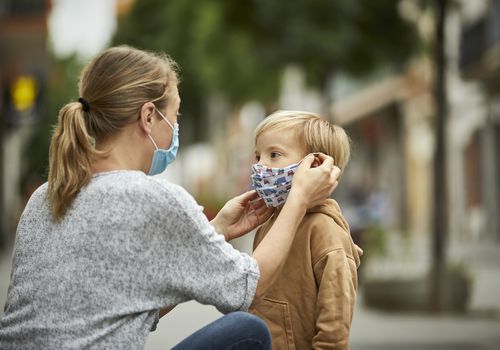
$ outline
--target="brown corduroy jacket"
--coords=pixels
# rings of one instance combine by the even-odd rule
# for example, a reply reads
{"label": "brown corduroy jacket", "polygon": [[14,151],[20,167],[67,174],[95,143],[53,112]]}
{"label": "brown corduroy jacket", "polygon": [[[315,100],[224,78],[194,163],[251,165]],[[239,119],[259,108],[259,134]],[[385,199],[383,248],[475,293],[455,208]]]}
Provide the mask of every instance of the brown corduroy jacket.
{"label": "brown corduroy jacket", "polygon": [[[357,285],[357,268],[360,263],[361,249],[353,243],[347,222],[344,218],[336,201],[329,199],[321,205],[308,210],[297,231],[284,267],[264,298],[252,304],[250,311],[265,320],[271,332],[274,350],[289,349],[348,349],[350,328],[353,315]],[[275,216],[258,229],[254,241],[254,249],[258,246],[274,222]]]}

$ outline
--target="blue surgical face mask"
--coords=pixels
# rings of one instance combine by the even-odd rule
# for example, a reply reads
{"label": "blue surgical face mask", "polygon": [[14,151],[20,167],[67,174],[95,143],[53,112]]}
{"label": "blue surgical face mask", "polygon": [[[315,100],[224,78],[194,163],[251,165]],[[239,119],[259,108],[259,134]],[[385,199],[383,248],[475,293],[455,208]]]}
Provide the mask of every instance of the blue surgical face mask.
{"label": "blue surgical face mask", "polygon": [[167,167],[176,157],[179,145],[179,127],[177,122],[173,126],[164,115],[158,110],[156,110],[160,115],[168,124],[173,130],[172,142],[169,148],[165,150],[163,149],[159,149],[151,136],[152,135],[148,135],[155,148],[150,169],[147,175],[155,175],[160,173],[164,171]]}

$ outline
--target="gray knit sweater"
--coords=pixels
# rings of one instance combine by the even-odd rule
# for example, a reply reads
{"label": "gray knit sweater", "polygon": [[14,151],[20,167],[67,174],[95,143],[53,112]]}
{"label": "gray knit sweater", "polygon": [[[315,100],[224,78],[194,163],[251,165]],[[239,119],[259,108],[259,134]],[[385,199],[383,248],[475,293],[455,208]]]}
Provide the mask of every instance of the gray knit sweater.
{"label": "gray knit sweater", "polygon": [[149,331],[155,326],[159,308],[171,306],[193,299],[205,304],[211,304],[224,313],[248,308],[253,298],[259,276],[258,265],[253,258],[232,248],[212,227],[193,198],[180,187],[137,171],[115,171],[95,175],[88,186],[82,189],[64,218],[59,222],[53,222],[47,198],[47,184],[42,185],[31,197],[19,222],[13,256],[11,280],[3,315],[0,321],[0,349],[143,349]]}

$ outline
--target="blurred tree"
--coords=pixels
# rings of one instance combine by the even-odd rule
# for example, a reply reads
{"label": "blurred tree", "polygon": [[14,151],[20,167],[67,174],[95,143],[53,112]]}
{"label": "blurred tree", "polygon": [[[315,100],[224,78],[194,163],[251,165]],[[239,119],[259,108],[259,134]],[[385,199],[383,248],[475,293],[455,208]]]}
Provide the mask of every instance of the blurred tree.
{"label": "blurred tree", "polygon": [[281,73],[288,64],[296,64],[304,69],[309,82],[324,92],[324,96],[328,96],[329,81],[334,74],[340,72],[356,76],[365,74],[383,65],[401,67],[419,45],[418,36],[413,25],[402,20],[397,11],[398,1],[390,0],[375,1],[369,0],[276,0],[272,1],[260,0],[239,1],[221,0],[176,1],[154,0],[137,0],[130,12],[120,20],[113,44],[128,44],[139,48],[166,51],[181,65],[183,83],[180,88],[183,99],[183,110],[203,126],[202,118],[204,102],[214,92],[223,94],[234,107],[253,98],[269,105],[275,101],[279,93]]}

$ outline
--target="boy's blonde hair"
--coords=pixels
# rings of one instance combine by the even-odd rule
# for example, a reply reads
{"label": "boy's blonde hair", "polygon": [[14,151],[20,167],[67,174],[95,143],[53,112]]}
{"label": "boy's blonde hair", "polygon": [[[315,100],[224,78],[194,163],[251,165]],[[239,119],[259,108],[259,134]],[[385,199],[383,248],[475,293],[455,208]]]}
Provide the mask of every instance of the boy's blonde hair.
{"label": "boy's blonde hair", "polygon": [[308,153],[321,152],[334,158],[334,164],[343,170],[347,164],[350,156],[350,140],[343,128],[333,124],[314,113],[299,111],[279,110],[265,118],[255,129],[254,138],[255,142],[264,131],[275,130],[293,129],[296,133],[297,139]]}

